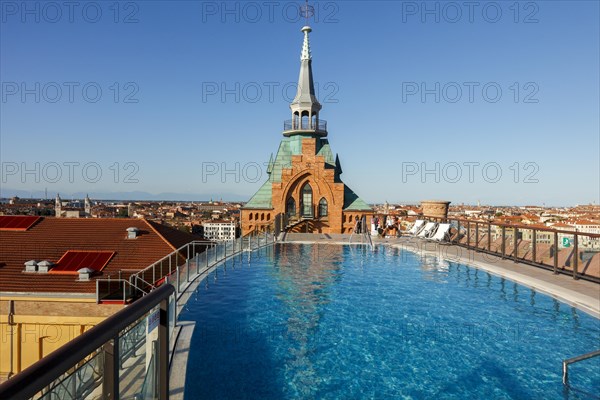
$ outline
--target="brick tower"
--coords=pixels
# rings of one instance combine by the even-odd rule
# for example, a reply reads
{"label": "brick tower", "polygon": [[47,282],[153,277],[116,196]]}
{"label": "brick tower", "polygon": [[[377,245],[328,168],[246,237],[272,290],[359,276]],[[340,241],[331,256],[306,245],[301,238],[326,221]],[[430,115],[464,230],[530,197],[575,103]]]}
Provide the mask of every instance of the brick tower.
{"label": "brick tower", "polygon": [[290,105],[292,119],[284,122],[283,136],[275,159],[272,155],[267,167],[268,179],[244,207],[241,211],[242,235],[271,224],[276,215],[285,213],[289,218],[289,230],[307,231],[317,233],[351,233],[355,225],[355,219],[366,215],[368,222],[373,212],[371,207],[355,194],[341,179],[342,171],[338,155],[334,156],[328,141],[327,122],[320,118],[321,105],[315,96],[309,35],[312,30],[308,25],[301,29],[304,34],[297,94]]}

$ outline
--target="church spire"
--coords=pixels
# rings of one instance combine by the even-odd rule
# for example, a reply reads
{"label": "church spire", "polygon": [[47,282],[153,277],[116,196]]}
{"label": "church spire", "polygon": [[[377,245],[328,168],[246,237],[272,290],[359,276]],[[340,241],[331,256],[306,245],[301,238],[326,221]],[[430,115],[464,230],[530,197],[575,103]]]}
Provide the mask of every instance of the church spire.
{"label": "church spire", "polygon": [[319,120],[319,113],[322,107],[317,98],[315,92],[312,69],[312,56],[310,47],[309,34],[313,29],[308,25],[301,28],[304,35],[301,57],[301,62],[297,93],[290,106],[292,113],[292,120],[286,122],[284,128],[284,136],[290,136],[297,134],[310,134],[323,137],[327,136],[326,121]]}

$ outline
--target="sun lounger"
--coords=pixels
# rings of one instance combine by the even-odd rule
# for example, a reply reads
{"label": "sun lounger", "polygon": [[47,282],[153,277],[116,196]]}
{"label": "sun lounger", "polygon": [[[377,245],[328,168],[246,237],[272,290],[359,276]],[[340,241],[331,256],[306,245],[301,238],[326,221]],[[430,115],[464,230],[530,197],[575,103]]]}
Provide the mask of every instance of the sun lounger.
{"label": "sun lounger", "polygon": [[410,235],[415,236],[422,230],[425,225],[425,221],[423,220],[416,220],[415,222],[409,231],[407,231],[407,234]]}
{"label": "sun lounger", "polygon": [[438,224],[435,222],[428,222],[422,230],[418,233],[417,237],[422,238],[428,238],[433,235]]}
{"label": "sun lounger", "polygon": [[436,233],[427,239],[429,240],[439,242],[448,242],[449,240],[450,232],[450,228],[451,228],[450,224],[445,223],[441,223],[443,224],[440,224],[435,232]]}

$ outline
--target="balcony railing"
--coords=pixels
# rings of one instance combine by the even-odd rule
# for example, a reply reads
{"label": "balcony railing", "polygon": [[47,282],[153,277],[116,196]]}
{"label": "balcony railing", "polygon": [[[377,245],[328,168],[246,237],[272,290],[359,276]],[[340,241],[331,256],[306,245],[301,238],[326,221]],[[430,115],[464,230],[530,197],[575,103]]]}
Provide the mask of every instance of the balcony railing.
{"label": "balcony railing", "polygon": [[[123,309],[74,339],[0,385],[0,399],[84,399],[101,398],[105,399],[140,398],[167,399],[169,390],[168,376],[170,327],[174,309],[168,305],[174,302],[173,298],[175,289],[172,285],[165,285]],[[147,340],[153,340],[153,345],[151,349],[146,346]],[[147,363],[151,359],[159,362]]]}
{"label": "balcony railing", "polygon": [[556,274],[567,274],[576,279],[580,278],[600,283],[600,234],[596,234],[574,231],[537,227],[521,224],[508,224],[449,218],[444,220],[440,218],[423,216],[422,219],[438,222],[450,223],[453,229],[450,240],[455,244],[478,252],[487,253],[499,256],[504,259],[512,259],[516,263],[522,263],[532,265],[550,270]]}
{"label": "balcony railing", "polygon": [[316,126],[315,126],[308,120],[297,121],[295,127],[292,120],[285,120],[284,123],[284,131],[300,130],[307,131],[322,131],[327,132],[327,121],[323,120],[318,120]]}

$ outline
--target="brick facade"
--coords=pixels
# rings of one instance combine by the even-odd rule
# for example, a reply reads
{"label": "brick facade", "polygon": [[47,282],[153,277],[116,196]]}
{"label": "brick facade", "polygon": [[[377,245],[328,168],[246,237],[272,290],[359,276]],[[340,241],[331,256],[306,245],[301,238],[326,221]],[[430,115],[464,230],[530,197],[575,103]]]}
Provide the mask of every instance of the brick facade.
{"label": "brick facade", "polygon": [[[287,213],[286,206],[289,199],[293,197],[296,207],[296,217],[301,213],[300,206],[302,202],[302,189],[308,183],[312,189],[312,205],[314,217],[309,219],[304,223],[299,224],[291,230],[306,232],[308,223],[308,231],[315,233],[351,233],[354,227],[356,217],[366,216],[368,224],[373,213],[370,209],[360,210],[344,210],[345,197],[345,184],[336,178],[336,171],[326,162],[325,157],[317,154],[317,138],[303,138],[301,154],[291,156],[292,161],[291,168],[283,168],[281,174],[281,182],[272,182],[272,208],[245,208],[241,210],[242,235],[244,235],[256,229],[263,230],[272,224],[276,215]],[[319,202],[324,198],[327,203],[327,216],[319,216]]]}

